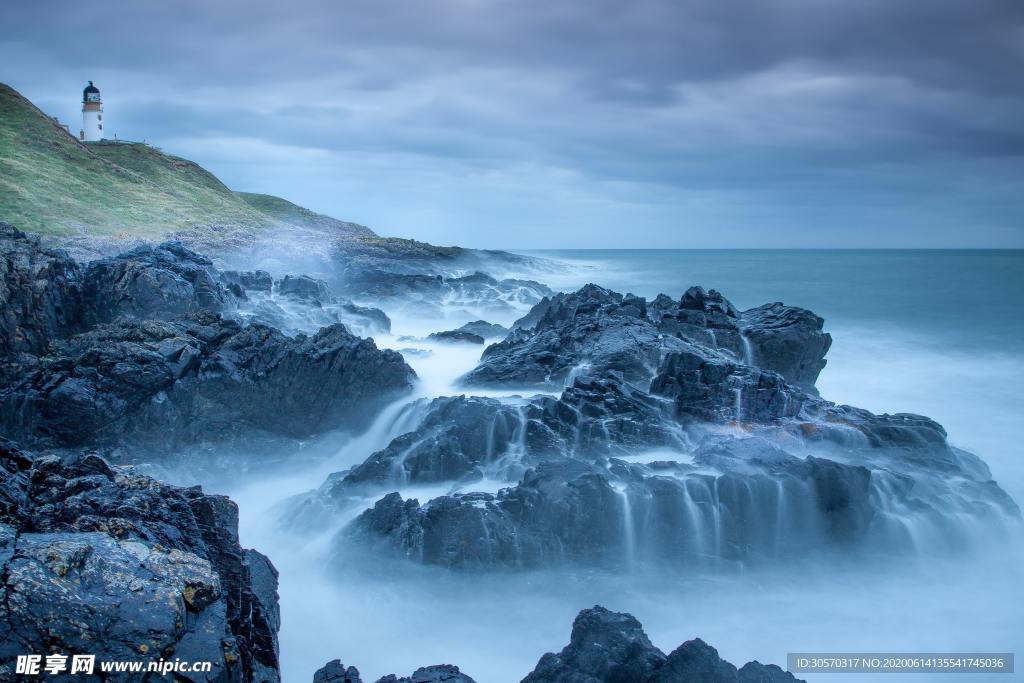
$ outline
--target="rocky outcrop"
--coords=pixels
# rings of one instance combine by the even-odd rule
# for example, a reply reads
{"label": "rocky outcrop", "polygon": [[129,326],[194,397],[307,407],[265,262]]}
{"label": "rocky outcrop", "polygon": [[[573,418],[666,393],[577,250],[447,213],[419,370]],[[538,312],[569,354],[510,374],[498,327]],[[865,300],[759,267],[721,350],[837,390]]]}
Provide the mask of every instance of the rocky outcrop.
{"label": "rocky outcrop", "polygon": [[[527,317],[535,322],[530,326],[517,324],[507,338],[486,348],[479,365],[461,379],[465,386],[561,387],[576,373],[586,372],[599,376],[611,371],[619,373],[628,381],[642,384],[649,382],[664,353],[682,344],[681,340],[661,334],[646,316],[646,304],[642,298],[622,295],[594,285],[588,285],[575,293],[557,295],[539,304]],[[538,309],[544,312],[539,316],[535,313]]]}
{"label": "rocky outcrop", "polygon": [[576,292],[545,298],[513,326],[513,334],[486,349],[479,366],[464,377],[466,386],[489,386],[558,387],[580,372],[619,372],[627,381],[643,384],[651,381],[666,355],[676,352],[696,353],[718,364],[729,361],[779,375],[781,380],[811,393],[831,340],[822,330],[823,320],[803,309],[773,304],[741,314],[721,293],[697,287],[689,288],[676,303],[663,294],[650,303],[640,297],[619,294],[592,284]]}
{"label": "rocky outcrop", "polygon": [[814,383],[826,363],[825,356],[831,345],[832,340],[830,335],[822,331],[824,322],[822,318],[805,309],[789,306],[776,302],[745,311],[739,316],[742,333],[749,346],[752,357],[746,360],[750,364],[769,369],[785,378],[787,382],[808,391],[814,391]]}
{"label": "rocky outcrop", "polygon": [[[638,620],[628,613],[614,612],[596,604],[593,608],[582,610],[574,620],[569,644],[558,653],[548,653],[542,656],[535,669],[524,678],[522,683],[803,683],[798,679],[774,664],[764,665],[756,661],[749,662],[739,669],[719,656],[717,650],[698,638],[685,642],[667,656],[652,644]],[[375,683],[474,683],[471,678],[452,665],[440,665],[421,668],[408,677],[384,676]],[[346,667],[338,660],[332,660],[314,674],[313,683],[363,683],[356,667]]]}
{"label": "rocky outcrop", "polygon": [[228,498],[204,494],[200,488],[175,488],[123,468],[113,468],[96,455],[82,454],[62,459],[52,455],[34,456],[0,440],[0,559],[3,581],[0,604],[0,671],[12,679],[16,655],[28,653],[96,654],[98,661],[151,661],[159,658],[212,662],[213,670],[202,680],[230,682],[271,682],[279,680],[277,633],[279,625],[276,571],[265,556],[239,546],[237,508]]}
{"label": "rocky outcrop", "polygon": [[381,265],[357,266],[350,263],[337,284],[338,291],[360,301],[387,302],[389,306],[401,308],[413,314],[440,313],[440,300],[448,307],[456,309],[462,307],[504,314],[513,313],[525,306],[534,304],[553,293],[548,287],[532,280],[510,279],[498,279],[482,272],[475,272],[468,275],[455,275],[443,264],[423,264],[420,268],[407,262],[400,267],[391,263]]}
{"label": "rocky outcrop", "polygon": [[110,322],[120,318],[143,320],[169,320],[195,311],[226,312],[236,308],[235,298],[222,283],[211,261],[176,242],[169,242],[156,246],[141,246],[120,255],[93,261],[86,267],[83,278],[83,318],[88,326]]}
{"label": "rocky outcrop", "polygon": [[682,447],[680,435],[668,418],[665,403],[614,379],[580,378],[558,398],[539,396],[512,403],[485,397],[442,397],[431,402],[417,428],[394,439],[388,446],[346,472],[331,476],[320,492],[336,502],[407,483],[432,483],[446,481],[472,481],[487,477],[516,482],[529,466],[548,460],[571,456],[590,460],[658,447]]}
{"label": "rocky outcrop", "polygon": [[379,309],[357,305],[346,299],[335,297],[325,281],[303,275],[297,276],[287,275],[277,281],[269,280],[269,275],[256,273],[234,273],[221,278],[230,283],[231,290],[239,300],[236,317],[247,322],[254,322],[274,327],[288,334],[312,334],[324,326],[341,323],[359,336],[369,336],[390,332],[391,322],[388,316]]}
{"label": "rocky outcrop", "polygon": [[548,653],[541,658],[533,672],[523,679],[523,683],[715,683],[796,683],[799,679],[775,665],[763,665],[755,661],[745,664],[740,670],[720,658],[716,650],[698,638],[684,643],[667,656],[650,642],[638,621],[630,614],[613,612],[600,606],[581,611],[574,621],[569,644],[558,653]]}
{"label": "rocky outcrop", "polygon": [[[451,665],[435,665],[419,668],[409,676],[398,677],[392,673],[378,679],[375,683],[475,683],[474,679],[461,672],[457,666]],[[337,659],[329,662],[314,674],[313,683],[364,683],[356,667],[346,667]]]}
{"label": "rocky outcrop", "polygon": [[81,294],[82,274],[77,264],[63,251],[43,248],[38,238],[28,236],[7,223],[0,223],[0,358],[17,353],[42,354],[52,340],[61,338],[82,328]]}
{"label": "rocky outcrop", "polygon": [[479,336],[486,340],[490,338],[503,338],[508,334],[509,329],[499,324],[490,323],[483,320],[477,320],[465,324],[458,328],[459,331],[468,332]]}
{"label": "rocky outcrop", "polygon": [[459,329],[460,330],[449,330],[432,333],[427,337],[428,340],[446,343],[465,343],[482,345],[485,341],[483,337],[474,333]]}
{"label": "rocky outcrop", "polygon": [[55,343],[49,355],[22,367],[17,379],[0,391],[3,433],[26,443],[59,447],[105,445],[174,448],[202,443],[243,445],[277,437],[300,439],[329,429],[366,427],[378,409],[410,387],[415,375],[396,352],[378,350],[371,340],[357,338],[340,325],[328,326],[312,336],[287,337],[271,328],[254,324],[245,326],[201,310],[171,322],[122,320]]}

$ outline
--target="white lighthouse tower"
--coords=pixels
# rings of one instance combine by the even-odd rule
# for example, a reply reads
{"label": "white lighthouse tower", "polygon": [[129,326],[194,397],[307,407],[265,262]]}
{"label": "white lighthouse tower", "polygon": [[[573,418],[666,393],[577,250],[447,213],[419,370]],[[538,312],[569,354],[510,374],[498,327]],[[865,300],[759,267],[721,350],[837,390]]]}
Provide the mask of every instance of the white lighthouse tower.
{"label": "white lighthouse tower", "polygon": [[82,108],[83,122],[79,138],[84,141],[98,141],[103,139],[103,109],[99,91],[90,80],[88,85],[83,91],[83,103]]}

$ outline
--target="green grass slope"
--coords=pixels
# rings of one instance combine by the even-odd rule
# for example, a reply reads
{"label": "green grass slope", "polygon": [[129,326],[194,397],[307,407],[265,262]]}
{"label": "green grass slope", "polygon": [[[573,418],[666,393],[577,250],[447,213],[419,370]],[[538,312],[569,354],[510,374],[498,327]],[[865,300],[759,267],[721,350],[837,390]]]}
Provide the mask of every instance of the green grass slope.
{"label": "green grass slope", "polygon": [[134,238],[157,239],[172,231],[193,230],[194,226],[231,226],[257,233],[280,228],[299,227],[355,238],[374,235],[370,229],[318,214],[275,197],[234,192],[201,166],[144,144],[107,141],[82,143],[12,88],[0,82],[0,219],[27,231],[58,237]]}
{"label": "green grass slope", "polygon": [[270,195],[244,192],[235,192],[235,194],[253,208],[281,222],[311,228],[318,228],[331,233],[370,237],[375,235],[369,228],[355,223],[339,220],[310,210],[278,197]]}

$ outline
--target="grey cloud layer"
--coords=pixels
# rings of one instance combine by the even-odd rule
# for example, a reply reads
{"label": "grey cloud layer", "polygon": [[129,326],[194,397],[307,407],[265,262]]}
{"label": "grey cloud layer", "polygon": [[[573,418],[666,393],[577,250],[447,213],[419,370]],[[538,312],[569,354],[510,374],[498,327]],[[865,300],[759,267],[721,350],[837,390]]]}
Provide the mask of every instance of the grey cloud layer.
{"label": "grey cloud layer", "polygon": [[287,5],[230,2],[116,3],[96,9],[67,3],[21,3],[4,11],[12,20],[0,40],[7,80],[54,112],[74,121],[73,87],[87,77],[103,86],[112,128],[124,137],[154,141],[174,151],[187,150],[233,185],[286,195],[316,208],[403,234],[489,246],[570,246],[587,240],[595,246],[891,246],[1024,245],[1024,86],[1024,4],[1016,0],[859,0],[561,2],[464,0],[432,2],[302,0]]}

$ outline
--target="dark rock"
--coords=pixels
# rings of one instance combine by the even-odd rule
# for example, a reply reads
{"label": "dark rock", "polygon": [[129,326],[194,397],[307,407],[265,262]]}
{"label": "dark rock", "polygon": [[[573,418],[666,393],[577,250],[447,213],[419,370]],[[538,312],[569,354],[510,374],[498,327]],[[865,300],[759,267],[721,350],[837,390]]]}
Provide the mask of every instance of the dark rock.
{"label": "dark rock", "polygon": [[346,667],[337,659],[331,661],[315,672],[313,680],[313,683],[363,683],[358,670],[354,667]]}
{"label": "dark rock", "polygon": [[593,459],[611,455],[626,455],[640,448],[681,447],[677,431],[673,429],[662,402],[612,378],[581,378],[558,399],[542,395],[514,404],[492,398],[474,397],[443,397],[432,401],[417,428],[394,439],[386,448],[375,453],[344,475],[332,478],[322,489],[335,501],[394,485],[448,481],[471,481],[485,476],[517,481],[529,466],[549,459],[570,456]]}
{"label": "dark rock", "polygon": [[651,384],[651,393],[673,399],[678,416],[710,422],[772,422],[797,416],[806,403],[817,403],[803,392],[788,385],[779,374],[736,362],[726,354],[693,344],[686,344],[681,350],[668,353]]}
{"label": "dark rock", "polygon": [[276,285],[279,293],[284,296],[288,296],[310,302],[327,302],[331,300],[330,290],[326,282],[304,275],[297,276],[287,275],[285,277],[277,281]]}
{"label": "dark rock", "polygon": [[365,427],[379,408],[409,388],[415,375],[396,352],[378,350],[371,340],[354,337],[341,324],[325,328],[313,336],[286,337],[273,329],[258,325],[245,326],[202,311],[172,322],[123,320],[56,343],[50,355],[34,366],[26,366],[17,381],[0,391],[2,433],[28,443],[55,446],[115,445],[171,449],[199,443],[244,444],[273,436],[300,439],[331,429]]}
{"label": "dark rock", "polygon": [[221,280],[227,285],[236,285],[244,290],[270,292],[273,285],[273,277],[267,272],[262,270],[248,271],[233,271],[229,270],[220,272]]}
{"label": "dark rock", "polygon": [[483,320],[477,320],[463,325],[458,330],[477,335],[484,339],[504,337],[508,334],[509,329],[501,325],[489,323]]}
{"label": "dark rock", "polygon": [[83,278],[83,317],[87,326],[110,322],[118,318],[167,320],[196,311],[223,312],[233,310],[235,299],[220,281],[220,276],[209,260],[176,242],[168,242],[157,246],[142,246],[117,256],[94,261],[87,266]]}
{"label": "dark rock", "polygon": [[609,371],[619,372],[629,382],[648,383],[664,353],[681,345],[680,340],[663,335],[647,320],[644,300],[615,293],[595,285],[588,285],[575,293],[557,295],[538,304],[535,310],[543,310],[543,314],[530,327],[520,323],[506,339],[485,349],[479,365],[461,380],[468,386],[538,386],[547,387],[564,385],[574,372],[587,372],[602,375]]}
{"label": "dark rock", "polygon": [[397,677],[392,674],[381,678],[375,683],[475,683],[474,679],[461,672],[457,666],[444,664],[445,665],[434,665],[417,669],[413,674],[407,677]]}
{"label": "dark rock", "polygon": [[209,680],[266,682],[279,680],[278,668],[276,571],[264,556],[238,546],[236,506],[225,497],[205,495],[199,488],[177,488],[108,464],[93,454],[66,457],[28,455],[9,442],[0,442],[0,501],[18,501],[0,511],[0,560],[5,583],[0,609],[0,671],[12,675],[17,654],[51,651],[96,654],[99,660],[149,660],[160,656],[214,662]]}
{"label": "dark rock", "polygon": [[825,356],[831,345],[832,337],[822,331],[824,320],[806,309],[771,303],[741,313],[741,324],[744,337],[749,341],[753,358],[747,360],[752,364],[774,371],[784,377],[786,381],[807,391],[815,393],[814,385],[820,372],[826,365]]}
{"label": "dark rock", "polygon": [[62,338],[81,329],[81,269],[65,252],[43,248],[38,238],[28,236],[7,223],[0,223],[0,357],[16,353],[43,354],[52,340]]}
{"label": "dark rock", "polygon": [[738,674],[736,667],[720,658],[716,650],[699,639],[686,641],[667,657],[651,643],[639,623],[632,615],[610,611],[600,606],[580,611],[574,622],[570,642],[560,653],[548,653],[541,658],[533,672],[523,679],[523,683],[731,683],[759,681],[770,683],[797,683],[799,679],[773,665],[765,666],[755,662],[748,663]]}
{"label": "dark rock", "polygon": [[[776,666],[750,662],[737,671],[736,667],[720,658],[716,650],[699,639],[689,640],[667,656],[651,643],[639,622],[630,614],[610,611],[598,605],[581,611],[574,620],[569,644],[558,653],[548,653],[542,656],[535,669],[523,679],[523,683],[804,683]],[[379,679],[376,683],[475,683],[453,665],[436,665],[417,669],[411,676],[399,678],[392,674]],[[354,667],[347,668],[334,659],[314,674],[314,683],[363,683]]]}
{"label": "dark rock", "polygon": [[462,330],[449,330],[445,331],[432,333],[426,338],[436,341],[454,343],[466,343],[483,345],[484,341],[483,337],[474,333]]}
{"label": "dark rock", "polygon": [[532,672],[523,679],[523,683],[633,683],[649,681],[665,662],[665,655],[652,644],[644,632],[641,625],[631,614],[611,612],[600,605],[580,612],[574,621],[569,644],[560,652],[545,654]]}
{"label": "dark rock", "polygon": [[620,371],[629,382],[647,383],[666,354],[686,350],[720,364],[727,361],[780,375],[784,384],[788,382],[811,394],[832,338],[822,332],[823,321],[808,310],[772,304],[741,314],[721,293],[693,286],[676,302],[661,294],[652,302],[630,295],[623,296],[591,284],[576,292],[546,298],[513,325],[513,332],[501,342],[486,348],[479,366],[463,378],[467,385],[552,386],[565,381],[574,372]]}

